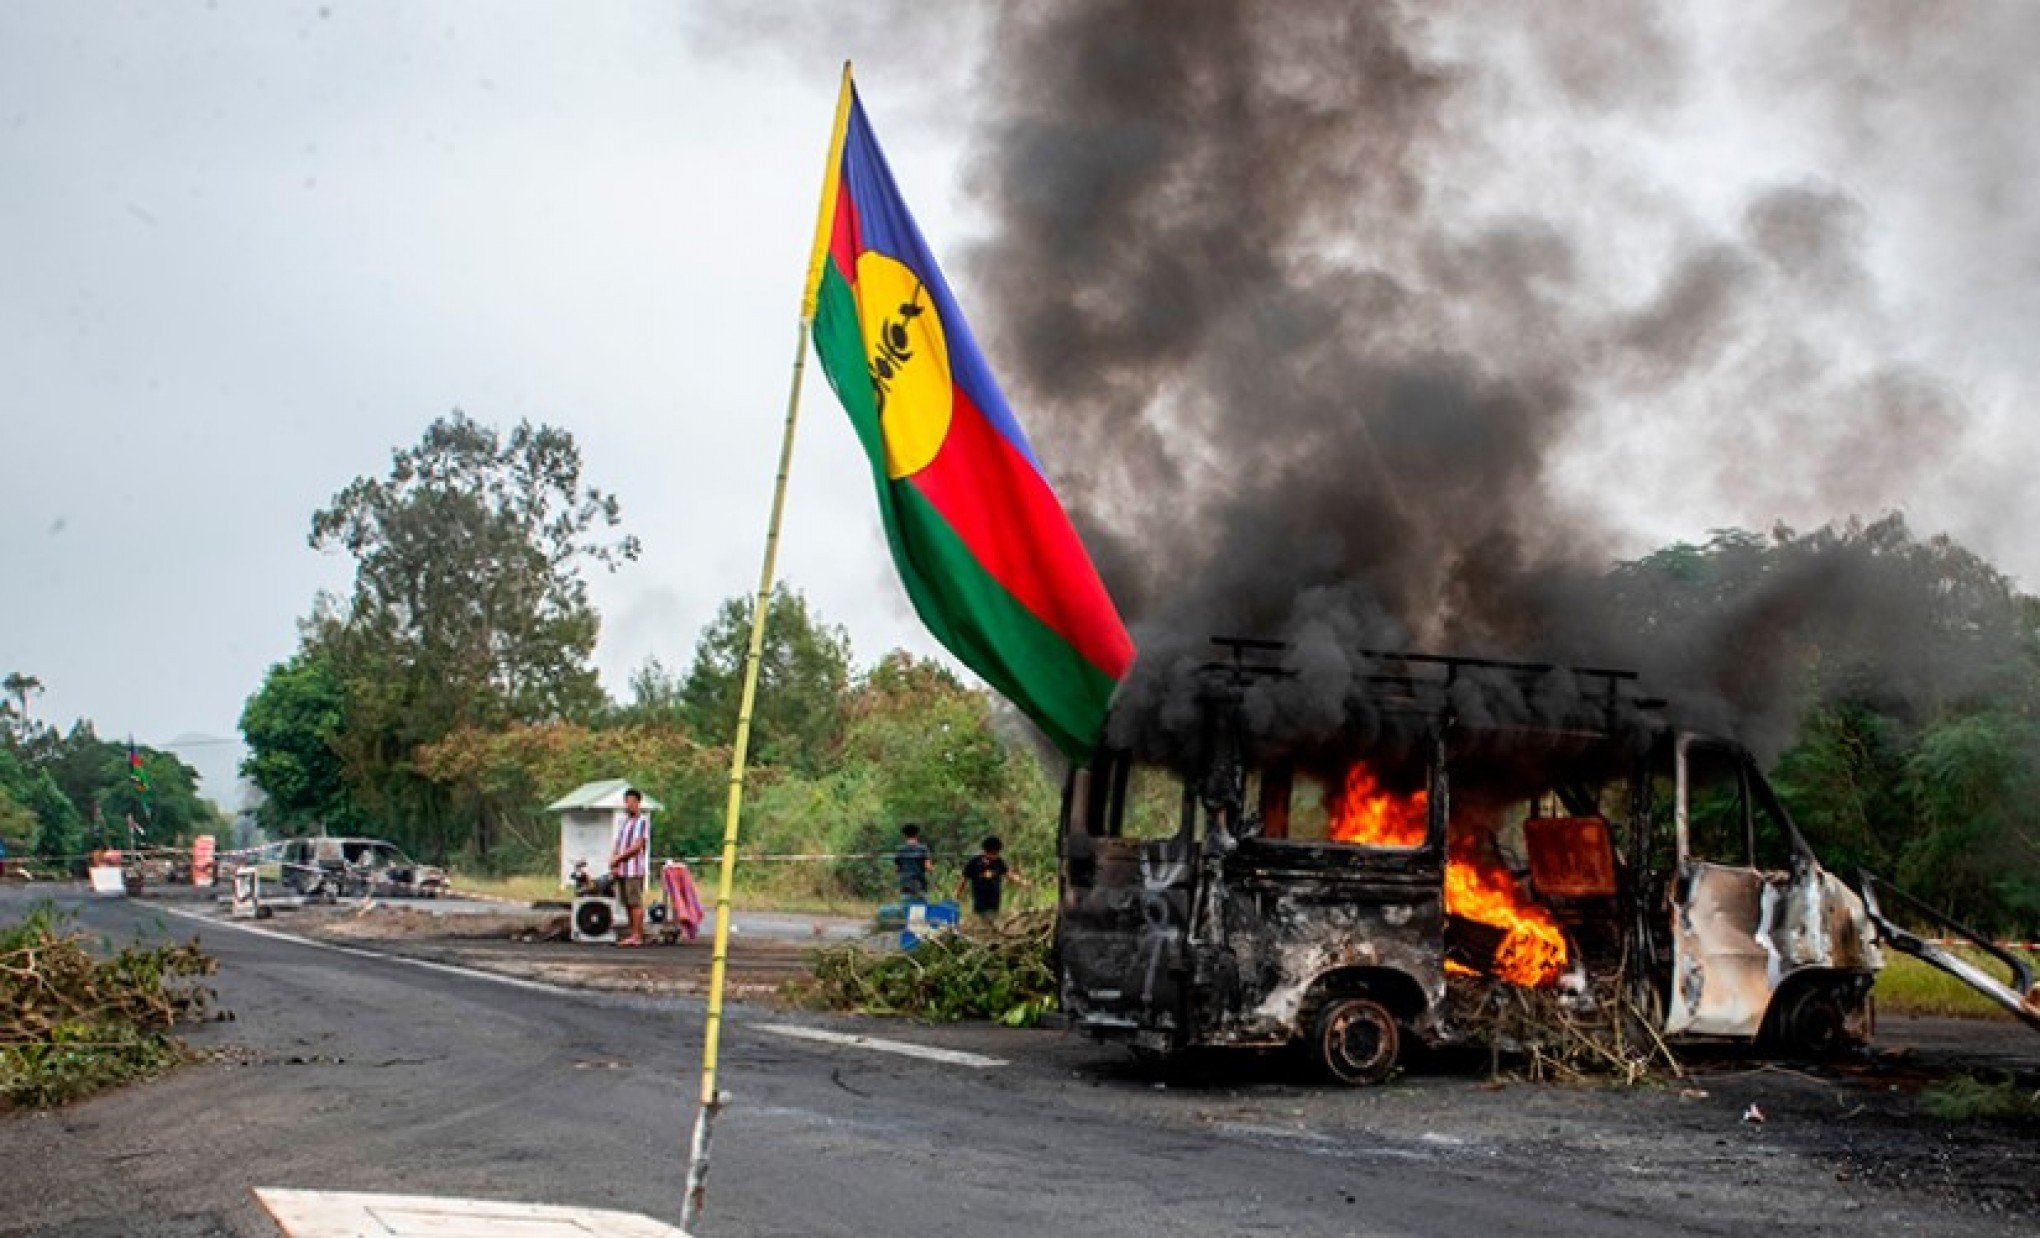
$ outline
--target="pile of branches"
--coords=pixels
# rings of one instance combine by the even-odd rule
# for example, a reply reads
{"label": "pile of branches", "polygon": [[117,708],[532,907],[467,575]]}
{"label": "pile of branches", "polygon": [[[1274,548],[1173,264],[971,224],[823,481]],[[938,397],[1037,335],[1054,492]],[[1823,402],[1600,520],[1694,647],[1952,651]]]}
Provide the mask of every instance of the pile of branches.
{"label": "pile of branches", "polygon": [[1015,1027],[1032,1026],[1056,1006],[1056,978],[1051,962],[1053,914],[1042,912],[1014,916],[997,925],[940,931],[924,938],[910,951],[873,950],[854,943],[820,950],[811,957],[812,976],[788,982],[782,989],[783,998],[807,1008],[943,1022],[987,1018]]}
{"label": "pile of branches", "polygon": [[1652,1001],[1640,1002],[1619,980],[1610,979],[1594,982],[1584,994],[1522,988],[1502,983],[1456,983],[1451,987],[1455,1021],[1494,1048],[1493,1074],[1501,1075],[1504,1054],[1517,1058],[1531,1081],[1581,1082],[1610,1079],[1629,1087],[1665,1076],[1682,1078],[1685,1070],[1656,1030],[1659,1020]]}
{"label": "pile of branches", "polygon": [[0,928],[0,1108],[46,1108],[167,1070],[184,1059],[185,1049],[171,1033],[177,1024],[205,1017],[214,994],[194,981],[216,971],[216,962],[193,944],[128,947],[109,957],[95,957],[89,939],[48,908],[38,908],[20,922]]}

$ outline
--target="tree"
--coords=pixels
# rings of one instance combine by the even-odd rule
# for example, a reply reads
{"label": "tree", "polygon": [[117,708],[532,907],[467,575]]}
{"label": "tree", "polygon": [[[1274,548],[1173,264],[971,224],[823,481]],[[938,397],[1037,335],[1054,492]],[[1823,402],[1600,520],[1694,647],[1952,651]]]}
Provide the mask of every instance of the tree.
{"label": "tree", "polygon": [[611,722],[622,725],[684,725],[683,682],[655,656],[649,656],[630,676],[627,682],[629,701],[611,710]]}
{"label": "tree", "polygon": [[[852,648],[843,628],[823,623],[801,593],[780,584],[771,596],[752,723],[751,754],[761,764],[786,766],[808,774],[819,769],[840,733],[844,696],[848,687]],[[724,743],[734,734],[751,626],[752,598],[740,595],[726,600],[697,642],[694,661],[681,690],[681,710],[692,733],[705,743]]]}
{"label": "tree", "polygon": [[0,743],[32,760],[37,759],[44,753],[53,736],[49,727],[36,721],[30,713],[30,699],[43,693],[43,682],[35,676],[18,671],[8,673],[0,683]]}
{"label": "tree", "polygon": [[40,822],[32,810],[15,800],[12,794],[4,785],[0,785],[0,842],[5,844],[7,857],[17,858],[31,851],[40,832]]}
{"label": "tree", "polygon": [[30,717],[30,697],[42,694],[43,685],[38,677],[17,671],[8,673],[0,683],[0,690],[13,699],[16,711],[25,723]]}
{"label": "tree", "polygon": [[638,555],[636,539],[611,534],[621,522],[616,498],[582,482],[579,448],[566,430],[523,422],[505,436],[456,412],[429,425],[417,446],[396,451],[386,478],[357,477],[313,517],[310,541],[315,548],[345,550],[357,561],[353,590],[346,600],[324,604],[308,626],[306,642],[327,657],[342,690],[344,726],[334,739],[354,802],[435,856],[468,843],[485,854],[492,842],[486,817],[464,825],[450,818],[443,792],[411,768],[414,751],[461,728],[591,717],[605,705],[590,659],[599,627],[581,571],[587,564],[614,568]]}
{"label": "tree", "polygon": [[324,650],[307,646],[287,661],[271,667],[258,691],[247,700],[239,725],[250,752],[239,770],[265,794],[259,815],[265,825],[296,833],[322,823],[336,832],[350,832],[358,814],[350,796],[337,743],[344,725],[344,691]]}
{"label": "tree", "polygon": [[344,632],[398,656],[414,694],[406,704],[414,725],[437,734],[454,725],[574,717],[602,704],[590,659],[599,625],[579,569],[584,562],[613,568],[639,554],[635,537],[601,538],[621,523],[617,499],[581,482],[581,454],[568,431],[522,421],[507,438],[457,412],[430,425],[417,446],[396,452],[388,478],[357,478],[314,516],[310,542],[317,549],[344,549],[357,559],[354,591],[340,623]]}
{"label": "tree", "polygon": [[46,857],[76,857],[83,852],[83,837],[78,809],[64,793],[47,768],[26,762],[11,750],[0,747],[0,786],[10,802],[29,813],[34,819],[33,847],[37,854]]}
{"label": "tree", "polygon": [[[856,824],[844,847],[851,854],[868,854],[897,846],[900,826],[911,821],[922,826],[924,841],[944,860],[958,859],[987,833],[997,832],[1019,841],[1031,836],[1029,826],[1053,825],[1052,818],[1023,821],[1012,796],[1033,758],[1009,750],[992,728],[992,698],[982,690],[968,688],[940,664],[896,650],[885,656],[860,682],[847,704],[848,723],[840,752],[841,765],[871,771],[877,814]],[[839,865],[839,877],[852,889],[871,896],[886,893],[890,874],[881,866],[853,862]],[[1020,856],[1013,857],[1025,868],[1031,856]]]}
{"label": "tree", "polygon": [[572,723],[521,725],[489,731],[461,730],[418,751],[420,773],[445,786],[462,807],[492,816],[503,842],[496,860],[505,868],[541,866],[555,855],[557,821],[544,807],[584,782],[597,778],[623,776],[666,806],[655,820],[654,851],[660,857],[702,848],[714,837],[727,773],[727,750],[701,747],[669,721],[665,726],[627,725],[595,729]]}

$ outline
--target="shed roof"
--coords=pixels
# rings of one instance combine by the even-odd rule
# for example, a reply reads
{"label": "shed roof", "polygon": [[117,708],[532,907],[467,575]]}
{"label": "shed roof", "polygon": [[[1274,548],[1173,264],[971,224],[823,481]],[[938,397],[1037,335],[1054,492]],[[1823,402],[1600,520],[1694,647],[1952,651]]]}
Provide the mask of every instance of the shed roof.
{"label": "shed roof", "polygon": [[[619,810],[623,808],[623,794],[632,785],[628,779],[608,779],[592,781],[584,784],[548,807],[548,812]],[[661,811],[664,804],[649,796],[644,796],[642,805],[646,810]]]}

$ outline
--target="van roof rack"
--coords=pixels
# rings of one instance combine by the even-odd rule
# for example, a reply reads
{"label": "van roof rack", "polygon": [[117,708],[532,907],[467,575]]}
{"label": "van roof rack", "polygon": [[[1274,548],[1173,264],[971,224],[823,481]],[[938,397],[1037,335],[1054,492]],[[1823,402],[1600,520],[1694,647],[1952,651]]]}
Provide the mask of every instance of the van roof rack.
{"label": "van roof rack", "polygon": [[[1368,675],[1368,682],[1390,690],[1413,695],[1427,690],[1448,692],[1466,670],[1498,672],[1524,682],[1559,671],[1582,680],[1599,681],[1602,706],[1611,714],[1624,699],[1624,689],[1639,684],[1640,672],[1626,669],[1488,657],[1370,649],[1360,649],[1357,654],[1396,672]],[[1278,655],[1291,648],[1285,641],[1239,636],[1213,636],[1210,642],[1232,654],[1228,661],[1207,663],[1206,670],[1227,672],[1236,685],[1255,677],[1290,677],[1297,671],[1266,661],[1252,661],[1253,654]],[[1627,703],[1639,709],[1658,709],[1667,703],[1662,699],[1631,694]]]}

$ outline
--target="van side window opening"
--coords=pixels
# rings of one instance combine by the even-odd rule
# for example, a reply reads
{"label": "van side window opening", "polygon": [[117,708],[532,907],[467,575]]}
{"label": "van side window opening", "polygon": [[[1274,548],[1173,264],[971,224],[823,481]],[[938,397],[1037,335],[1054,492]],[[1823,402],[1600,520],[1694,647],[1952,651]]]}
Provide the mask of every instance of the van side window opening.
{"label": "van side window opening", "polygon": [[1360,762],[1339,770],[1304,769],[1283,761],[1258,771],[1258,787],[1250,778],[1246,800],[1258,809],[1261,836],[1270,840],[1379,849],[1408,849],[1423,846],[1428,831],[1429,811],[1428,778],[1422,769],[1398,769],[1384,764],[1382,772]]}

